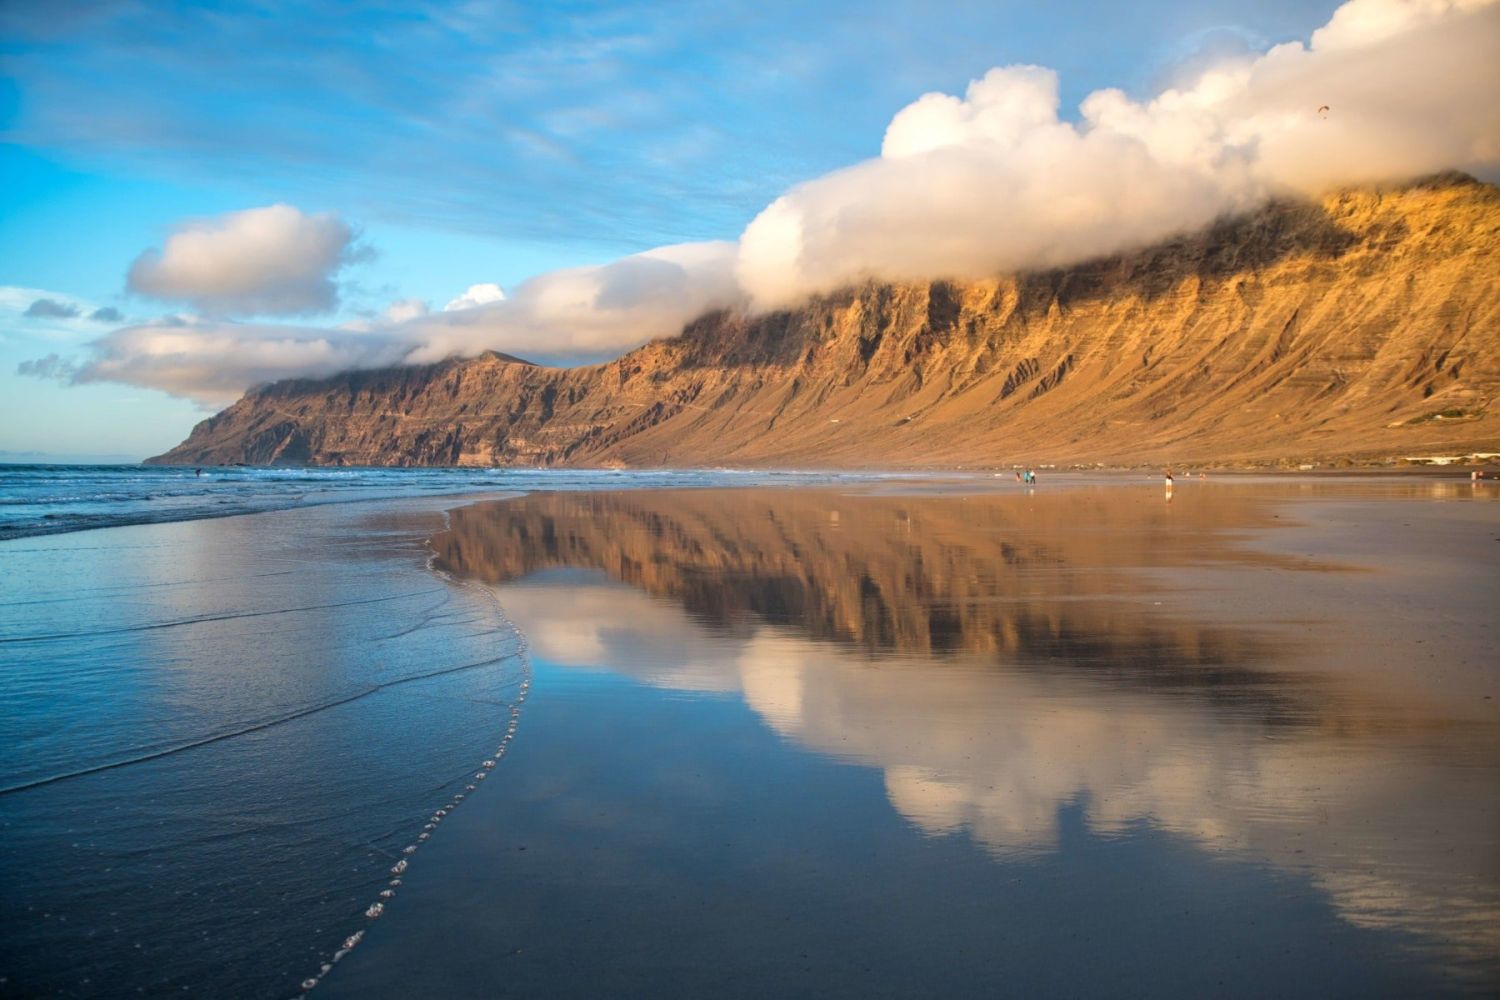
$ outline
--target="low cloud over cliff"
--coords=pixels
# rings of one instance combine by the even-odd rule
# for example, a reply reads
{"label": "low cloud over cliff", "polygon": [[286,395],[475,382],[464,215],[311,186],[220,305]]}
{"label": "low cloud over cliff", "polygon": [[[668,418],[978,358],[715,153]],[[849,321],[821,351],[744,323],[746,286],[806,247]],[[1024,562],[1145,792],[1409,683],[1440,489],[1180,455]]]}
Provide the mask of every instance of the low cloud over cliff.
{"label": "low cloud over cliff", "polygon": [[964,98],[928,93],[895,115],[887,130],[880,157],[801,185],[778,199],[752,222],[741,239],[738,278],[756,305],[774,307],[863,278],[977,277],[1002,270],[1067,264],[1156,240],[1283,193],[1317,194],[1339,184],[1391,180],[1454,167],[1483,174],[1500,160],[1500,121],[1492,96],[1500,92],[1500,9],[1487,0],[1352,0],[1306,43],[1283,44],[1258,57],[1233,59],[1211,66],[1189,84],[1137,102],[1116,89],[1097,91],[1082,101],[1080,122],[1060,121],[1057,74],[1035,65],[998,68],[970,85]]}
{"label": "low cloud over cliff", "polygon": [[396,303],[383,322],[338,328],[224,321],[194,316],[172,316],[158,321],[121,328],[91,343],[91,358],[80,368],[64,368],[56,362],[21,373],[59,377],[65,373],[75,382],[113,381],[154,388],[216,408],[234,400],[249,386],[284,378],[328,375],[343,370],[432,361],[494,349],[529,358],[552,361],[609,356],[667,332],[675,332],[696,316],[736,299],[733,271],[735,244],[726,242],[669,246],[600,266],[554,271],[523,282],[510,297],[495,297],[499,289],[471,288],[441,313],[412,308],[409,302]]}
{"label": "low cloud over cliff", "polygon": [[402,302],[381,321],[340,329],[232,322],[225,317],[303,314],[334,307],[338,270],[355,254],[352,229],[335,218],[277,205],[183,227],[131,265],[130,287],[141,294],[190,304],[200,315],[123,328],[93,343],[74,379],[129,382],[218,405],[260,381],[498,350],[544,361],[600,358],[678,331],[684,323],[714,308],[771,309],[857,280],[974,277],[1005,270],[1066,264],[1158,240],[1281,195],[1318,193],[1338,184],[1396,180],[1454,167],[1492,178],[1499,162],[1500,4],[1495,0],[1351,0],[1305,42],[1287,42],[1257,56],[1231,56],[1195,70],[1190,80],[1142,101],[1110,88],[1088,95],[1075,121],[1060,118],[1057,74],[1037,66],[998,67],[970,85],[963,96],[929,93],[897,112],[886,130],[880,156],[798,185],[753,219],[738,241],[669,246],[599,266],[551,272],[524,282],[509,299],[470,289],[437,313]]}

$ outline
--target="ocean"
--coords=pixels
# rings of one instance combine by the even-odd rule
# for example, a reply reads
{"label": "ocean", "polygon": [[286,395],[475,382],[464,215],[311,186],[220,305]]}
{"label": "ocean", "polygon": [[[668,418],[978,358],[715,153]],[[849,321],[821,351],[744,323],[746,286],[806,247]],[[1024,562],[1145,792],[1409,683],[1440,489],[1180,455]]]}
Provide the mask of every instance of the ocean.
{"label": "ocean", "polygon": [[833,483],[899,477],[875,473],[715,470],[547,470],[543,469],[401,468],[190,467],[131,465],[46,465],[0,464],[0,540],[110,526],[191,520],[347,502],[527,490],[582,490],[652,486],[693,487],[739,483]]}

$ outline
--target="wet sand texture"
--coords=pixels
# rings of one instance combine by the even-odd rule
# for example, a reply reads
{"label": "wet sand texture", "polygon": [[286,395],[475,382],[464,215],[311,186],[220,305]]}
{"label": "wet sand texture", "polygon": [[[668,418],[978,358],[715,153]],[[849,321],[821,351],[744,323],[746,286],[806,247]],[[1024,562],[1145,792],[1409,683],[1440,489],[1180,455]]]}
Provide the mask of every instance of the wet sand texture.
{"label": "wet sand texture", "polygon": [[1494,692],[1500,506],[1418,482],[1180,486],[1168,505],[1159,486],[1012,496],[883,496],[747,491],[536,496],[461,510],[434,543],[442,569],[489,585],[526,640],[535,680],[512,755],[411,870],[398,900],[318,995],[575,996],[876,996],[1116,993],[1321,996],[1490,992],[1500,985],[1500,736]]}
{"label": "wet sand texture", "polygon": [[13,540],[0,547],[7,587],[0,613],[0,831],[7,859],[0,876],[0,995],[287,997],[368,922],[365,916],[432,811],[461,791],[501,739],[524,677],[516,639],[486,595],[445,582],[427,571],[423,536],[442,525],[440,508],[427,504],[358,505]]}

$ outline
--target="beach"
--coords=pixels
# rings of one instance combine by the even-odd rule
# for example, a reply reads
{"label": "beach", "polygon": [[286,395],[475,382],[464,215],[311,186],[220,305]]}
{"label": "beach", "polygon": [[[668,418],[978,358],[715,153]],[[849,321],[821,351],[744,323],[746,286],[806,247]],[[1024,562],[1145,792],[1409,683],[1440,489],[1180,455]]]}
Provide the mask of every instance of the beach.
{"label": "beach", "polygon": [[488,498],[421,497],[10,540],[1,552],[29,598],[6,604],[7,742],[18,747],[0,804],[9,855],[5,993],[98,996],[185,990],[249,996],[877,996],[1033,994],[1480,995],[1500,986],[1500,695],[1493,610],[1500,595],[1500,490],[1430,477],[1220,477],[1179,480],[1169,497],[1155,479],[1044,474],[1034,490],[994,476],[699,488],[530,490]]}
{"label": "beach", "polygon": [[433,545],[446,572],[488,584],[526,641],[534,683],[514,751],[470,807],[449,819],[362,946],[320,988],[321,994],[482,996],[1164,994],[1277,995],[1485,993],[1497,984],[1497,716],[1495,702],[1496,507],[1481,487],[1392,481],[1183,484],[1168,504],[1159,487],[1116,486],[1041,494],[852,495],[828,491],[536,496],[460,510]]}

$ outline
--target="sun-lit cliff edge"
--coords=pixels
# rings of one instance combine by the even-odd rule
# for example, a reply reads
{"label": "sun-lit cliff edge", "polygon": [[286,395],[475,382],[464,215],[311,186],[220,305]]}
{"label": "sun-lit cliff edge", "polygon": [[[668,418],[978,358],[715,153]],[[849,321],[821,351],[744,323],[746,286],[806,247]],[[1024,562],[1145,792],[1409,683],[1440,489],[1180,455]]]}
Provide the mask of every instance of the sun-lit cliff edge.
{"label": "sun-lit cliff edge", "polygon": [[1399,187],[1343,191],[1316,203],[1286,202],[1141,251],[1075,266],[972,282],[870,283],[768,315],[713,314],[607,364],[575,369],[547,369],[494,353],[427,366],[357,372],[262,386],[196,427],[185,442],[151,462],[189,464],[946,466],[1012,463],[1298,463],[1500,452],[1500,189],[1457,174]]}

